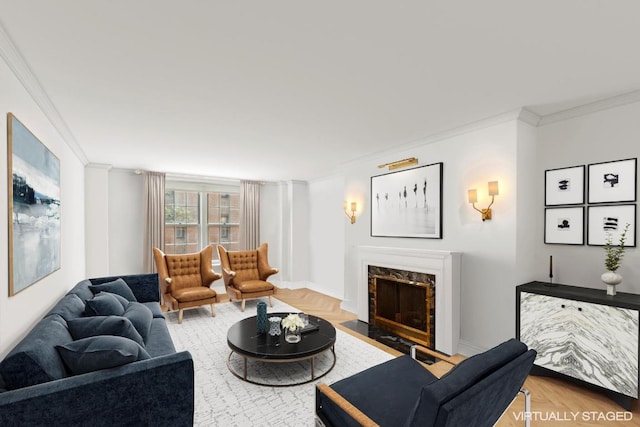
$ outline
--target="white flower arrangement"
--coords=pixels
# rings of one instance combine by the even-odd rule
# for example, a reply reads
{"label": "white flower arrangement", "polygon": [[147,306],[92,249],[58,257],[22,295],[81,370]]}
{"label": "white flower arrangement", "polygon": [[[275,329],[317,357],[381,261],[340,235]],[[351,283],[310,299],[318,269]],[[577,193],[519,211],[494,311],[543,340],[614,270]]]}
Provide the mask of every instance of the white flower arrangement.
{"label": "white flower arrangement", "polygon": [[304,327],[304,323],[302,319],[300,318],[298,314],[289,314],[288,316],[283,319],[281,323],[283,328],[290,329],[288,330],[294,331],[298,328],[302,328]]}

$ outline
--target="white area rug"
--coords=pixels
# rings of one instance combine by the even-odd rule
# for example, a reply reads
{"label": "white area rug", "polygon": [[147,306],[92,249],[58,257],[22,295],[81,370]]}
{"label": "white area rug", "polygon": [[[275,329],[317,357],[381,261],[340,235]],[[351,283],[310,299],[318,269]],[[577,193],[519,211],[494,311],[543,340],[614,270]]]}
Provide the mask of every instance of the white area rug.
{"label": "white area rug", "polygon": [[[187,350],[193,355],[195,370],[195,426],[313,426],[315,409],[315,385],[320,382],[331,383],[393,358],[393,356],[338,329],[335,349],[337,358],[335,368],[325,376],[307,384],[289,387],[271,387],[254,385],[241,380],[231,373],[226,364],[230,351],[226,339],[227,329],[239,320],[256,315],[257,300],[251,300],[246,303],[245,313],[240,311],[239,303],[228,303],[216,304],[217,317],[212,317],[208,308],[197,308],[185,310],[182,324],[177,324],[177,313],[167,313],[167,324],[177,350]],[[273,381],[288,380],[287,376],[297,375],[300,370],[309,375],[309,360],[298,364],[261,363],[249,361],[249,368],[261,369],[260,376],[273,376]],[[268,307],[268,313],[300,311],[274,298],[272,307]],[[326,364],[330,362],[330,357],[326,356]],[[319,357],[318,364],[325,363]]]}

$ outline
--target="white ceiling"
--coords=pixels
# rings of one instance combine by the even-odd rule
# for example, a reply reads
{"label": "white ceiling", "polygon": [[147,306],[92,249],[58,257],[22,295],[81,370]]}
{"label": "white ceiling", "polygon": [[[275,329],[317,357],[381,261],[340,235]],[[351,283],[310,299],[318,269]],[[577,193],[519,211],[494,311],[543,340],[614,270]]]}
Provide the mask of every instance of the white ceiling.
{"label": "white ceiling", "polygon": [[0,0],[0,23],[54,105],[89,162],[110,164],[116,167],[233,178],[268,180],[311,179],[330,174],[346,162],[522,107],[543,115],[600,99],[640,89],[640,2],[633,0],[498,0],[436,1],[326,0],[320,1],[284,0],[223,1],[203,0]]}

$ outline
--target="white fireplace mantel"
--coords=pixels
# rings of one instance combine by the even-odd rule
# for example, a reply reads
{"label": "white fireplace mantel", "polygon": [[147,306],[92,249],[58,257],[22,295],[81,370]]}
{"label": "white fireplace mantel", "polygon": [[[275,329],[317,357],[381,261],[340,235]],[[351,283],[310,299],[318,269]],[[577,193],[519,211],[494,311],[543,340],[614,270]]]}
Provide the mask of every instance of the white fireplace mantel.
{"label": "white fireplace mantel", "polygon": [[369,322],[368,266],[376,266],[430,274],[435,275],[436,304],[435,309],[436,318],[435,349],[448,354],[457,354],[460,331],[460,266],[461,254],[456,252],[437,250],[411,249],[388,247],[360,246],[357,249],[359,267],[357,303],[358,317],[361,321]]}

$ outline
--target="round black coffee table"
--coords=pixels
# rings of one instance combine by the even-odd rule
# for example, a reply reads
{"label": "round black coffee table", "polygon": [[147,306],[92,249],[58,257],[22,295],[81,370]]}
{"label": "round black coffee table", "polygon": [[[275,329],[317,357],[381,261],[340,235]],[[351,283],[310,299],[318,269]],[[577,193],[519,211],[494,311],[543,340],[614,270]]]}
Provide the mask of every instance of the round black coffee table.
{"label": "round black coffee table", "polygon": [[[227,335],[227,341],[231,351],[228,358],[227,365],[229,369],[234,375],[243,380],[257,385],[276,386],[288,386],[304,384],[325,376],[335,365],[336,359],[335,352],[336,330],[330,322],[318,317],[309,315],[310,330],[302,333],[299,343],[287,343],[284,338],[284,332],[280,335],[272,336],[267,333],[257,334],[257,318],[255,316],[244,319],[231,326]],[[250,379],[247,374],[247,359],[260,362],[277,363],[290,363],[310,359],[310,378],[290,383],[269,383],[260,378]],[[316,372],[315,358],[329,350],[332,360],[330,366],[326,367],[320,372]],[[232,358],[235,353],[242,358],[242,370],[232,365]],[[268,313],[269,317],[285,317],[290,313]]]}

